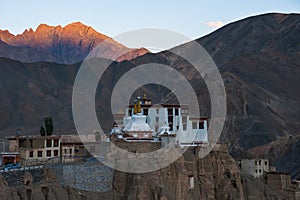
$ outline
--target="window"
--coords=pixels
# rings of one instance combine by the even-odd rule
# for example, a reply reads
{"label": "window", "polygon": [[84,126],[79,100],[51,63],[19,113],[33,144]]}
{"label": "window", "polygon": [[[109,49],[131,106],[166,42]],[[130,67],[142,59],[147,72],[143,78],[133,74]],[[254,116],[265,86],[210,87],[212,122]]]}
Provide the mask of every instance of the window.
{"label": "window", "polygon": [[258,172],[256,168],[255,173],[257,173]]}
{"label": "window", "polygon": [[168,121],[170,129],[168,130],[172,131],[173,129],[173,116],[168,116]]}
{"label": "window", "polygon": [[257,165],[257,161],[255,161],[255,165]]}
{"label": "window", "polygon": [[144,109],[143,112],[144,110],[144,115],[148,115],[148,109]]}
{"label": "window", "polygon": [[171,123],[173,123],[173,116],[168,116],[168,121],[169,125]]}
{"label": "window", "polygon": [[36,156],[41,157],[43,156],[43,155],[42,151],[38,151],[38,155]]}
{"label": "window", "polygon": [[204,122],[199,122],[199,129],[204,129]]}
{"label": "window", "polygon": [[268,163],[269,162],[265,161],[265,165],[268,165]]}
{"label": "window", "polygon": [[179,130],[179,125],[176,126],[177,130]]}
{"label": "window", "polygon": [[186,109],[182,109],[181,112],[183,114],[188,114],[188,110]]}
{"label": "window", "polygon": [[196,122],[192,122],[192,129],[197,129],[197,123]]}
{"label": "window", "polygon": [[159,121],[159,117],[156,117],[156,123],[160,122]]}
{"label": "window", "polygon": [[64,149],[64,153],[67,154],[67,149]]}
{"label": "window", "polygon": [[168,130],[173,131],[173,124],[171,123],[169,123],[169,127],[170,129]]}
{"label": "window", "polygon": [[54,150],[54,156],[58,156],[58,150]]}
{"label": "window", "polygon": [[261,165],[261,160],[259,160],[259,165]]}
{"label": "window", "polygon": [[156,114],[159,114],[159,109],[156,109]]}
{"label": "window", "polygon": [[54,139],[54,144],[53,145],[54,147],[58,147],[59,145],[59,140],[58,139]]}
{"label": "window", "polygon": [[33,153],[35,152],[31,151],[29,153],[29,157],[32,158],[33,158]]}
{"label": "window", "polygon": [[128,115],[131,116],[132,114],[132,110],[130,108],[128,111]]}
{"label": "window", "polygon": [[179,114],[179,109],[177,108],[175,108],[175,115],[178,116]]}
{"label": "window", "polygon": [[51,150],[47,150],[46,153],[47,157],[51,157]]}
{"label": "window", "polygon": [[168,115],[173,115],[173,109],[169,108],[168,111]]}
{"label": "window", "polygon": [[52,147],[52,140],[51,139],[47,139],[46,143],[46,147]]}
{"label": "window", "polygon": [[187,129],[187,124],[183,124],[183,131],[186,131]]}
{"label": "window", "polygon": [[69,153],[72,154],[73,153],[73,149],[69,149]]}
{"label": "window", "polygon": [[189,185],[190,185],[189,189],[194,189],[194,177],[193,176],[189,176]]}
{"label": "window", "polygon": [[261,169],[259,169],[259,173],[261,173]]}
{"label": "window", "polygon": [[187,123],[187,116],[183,116],[182,119],[182,123]]}

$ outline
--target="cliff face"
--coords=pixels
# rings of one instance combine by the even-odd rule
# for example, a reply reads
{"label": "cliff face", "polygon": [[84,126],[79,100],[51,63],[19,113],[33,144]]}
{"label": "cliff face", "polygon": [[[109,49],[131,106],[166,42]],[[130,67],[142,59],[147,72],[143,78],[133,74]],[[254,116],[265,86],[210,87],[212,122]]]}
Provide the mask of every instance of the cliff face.
{"label": "cliff face", "polygon": [[[205,158],[201,159],[198,156],[200,148],[191,148],[187,151],[178,160],[167,167],[151,173],[143,174],[130,174],[118,171],[115,172],[114,189],[113,195],[115,199],[132,199],[155,200],[208,199],[247,199],[251,198],[264,199],[282,199],[279,195],[263,183],[251,177],[247,176],[241,177],[240,171],[234,159],[229,155],[226,145],[217,145]],[[192,178],[195,186],[192,189],[190,181]]]}
{"label": "cliff face", "polygon": [[[115,180],[114,184],[115,190],[115,195],[120,199],[192,199],[243,199],[244,197],[243,188],[241,184],[240,173],[235,161],[228,153],[226,149],[221,149],[212,152],[203,159],[198,159],[199,148],[190,148],[178,160],[167,167],[152,173],[142,174],[128,174],[121,172],[115,172]],[[194,188],[191,188],[190,179],[194,179]]]}

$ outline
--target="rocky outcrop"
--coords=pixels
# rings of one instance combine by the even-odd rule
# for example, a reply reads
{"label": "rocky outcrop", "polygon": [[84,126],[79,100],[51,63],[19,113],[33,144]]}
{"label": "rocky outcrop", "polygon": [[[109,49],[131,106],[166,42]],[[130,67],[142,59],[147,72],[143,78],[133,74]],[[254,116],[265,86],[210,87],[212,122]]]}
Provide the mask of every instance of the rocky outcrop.
{"label": "rocky outcrop", "polygon": [[[44,24],[39,25],[35,31],[30,28],[29,30],[25,30],[22,34],[16,36],[6,31],[0,31],[0,57],[4,57],[25,62],[35,62],[44,61],[69,64],[79,62],[85,59],[89,52],[98,45],[100,45],[97,51],[97,56],[103,58],[115,60],[119,61],[131,59],[149,52],[145,48],[137,49],[130,49],[108,37],[108,36],[99,33],[91,27],[85,25],[79,22],[69,24],[64,27],[58,26],[51,26]],[[118,55],[122,52],[129,52],[119,57]]]}
{"label": "rocky outcrop", "polygon": [[[115,172],[113,199],[128,199],[159,200],[204,199],[251,199],[256,196],[259,199],[282,199],[279,195],[262,182],[246,175],[242,179],[240,171],[234,159],[229,154],[227,150],[227,146],[218,144],[205,158],[200,159],[198,154],[201,153],[199,148],[190,148],[176,161],[167,167],[151,173],[143,174],[130,174],[118,171]],[[194,185],[189,182],[193,179]]]}
{"label": "rocky outcrop", "polygon": [[267,185],[262,182],[262,181],[257,179],[250,175],[244,174],[242,174],[241,177],[241,181],[243,186],[244,196],[245,199],[250,199],[248,200],[255,199],[268,199],[277,200],[290,199],[285,196],[284,196],[277,191],[274,190]]}

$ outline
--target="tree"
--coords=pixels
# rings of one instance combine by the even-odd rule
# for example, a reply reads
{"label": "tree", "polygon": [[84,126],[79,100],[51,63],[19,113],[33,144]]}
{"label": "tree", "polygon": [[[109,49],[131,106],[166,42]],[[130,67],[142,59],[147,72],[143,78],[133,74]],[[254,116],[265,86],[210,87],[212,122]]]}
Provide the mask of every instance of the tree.
{"label": "tree", "polygon": [[40,134],[41,136],[45,136],[45,129],[42,125],[40,128]]}
{"label": "tree", "polygon": [[53,133],[53,127],[52,118],[50,117],[46,117],[45,120],[45,124],[46,132],[47,136],[51,136]]}

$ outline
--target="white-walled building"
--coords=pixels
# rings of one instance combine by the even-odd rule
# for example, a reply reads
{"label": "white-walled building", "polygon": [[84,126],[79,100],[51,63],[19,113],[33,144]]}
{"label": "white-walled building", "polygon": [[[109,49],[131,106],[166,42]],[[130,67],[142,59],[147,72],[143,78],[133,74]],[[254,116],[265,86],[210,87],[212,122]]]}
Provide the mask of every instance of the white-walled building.
{"label": "white-walled building", "polygon": [[239,162],[240,168],[242,173],[250,174],[256,178],[262,178],[265,173],[270,171],[269,160],[267,159],[241,159]]}
{"label": "white-walled building", "polygon": [[[182,146],[187,146],[208,145],[208,126],[206,117],[201,117],[193,118],[189,116],[189,106],[186,105],[170,104],[152,105],[151,100],[145,97],[141,99],[139,98],[134,105],[129,105],[125,114],[115,114],[117,126],[113,127],[112,133],[116,133],[120,139],[124,133],[125,138],[132,136],[141,139],[154,139],[158,136],[161,140],[161,133],[168,133],[167,135],[174,137],[175,135],[175,140]],[[169,129],[165,131],[166,127]],[[123,116],[123,122],[121,119]]]}

